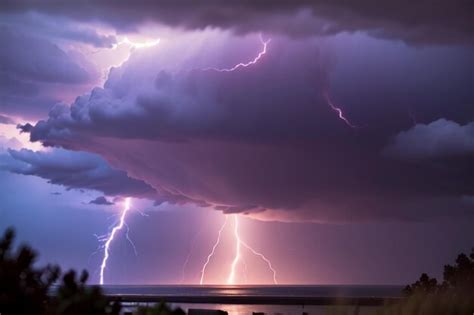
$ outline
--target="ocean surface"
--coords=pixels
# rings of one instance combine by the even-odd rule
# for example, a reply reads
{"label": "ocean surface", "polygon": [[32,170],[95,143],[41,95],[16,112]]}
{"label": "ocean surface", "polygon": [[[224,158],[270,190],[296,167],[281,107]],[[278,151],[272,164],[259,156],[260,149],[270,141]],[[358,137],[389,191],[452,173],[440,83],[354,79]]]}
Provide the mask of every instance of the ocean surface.
{"label": "ocean surface", "polygon": [[185,296],[272,296],[289,297],[287,296],[307,297],[377,297],[381,298],[390,297],[400,297],[403,286],[389,285],[306,285],[240,285],[236,286],[220,285],[151,285],[147,286],[135,285],[105,285],[103,288],[106,294],[134,295]]}
{"label": "ocean surface", "polygon": [[[262,304],[202,303],[203,300],[214,298],[220,299],[230,297],[267,299],[280,302],[278,298],[297,298],[310,300],[316,298],[396,298],[401,297],[402,286],[348,285],[321,285],[303,286],[299,285],[283,286],[196,286],[170,285],[148,286],[112,285],[103,287],[106,294],[125,296],[151,296],[188,298],[199,298],[201,303],[187,303],[186,301],[170,304],[174,307],[180,307],[185,310],[194,309],[217,309],[226,311],[231,315],[250,315],[254,312],[262,312],[268,315],[301,315],[305,313],[309,315],[353,314],[364,315],[376,314],[378,306],[364,306],[348,305],[344,306],[296,304],[286,305]],[[128,306],[133,308],[136,304],[132,303]],[[139,303],[142,305],[147,303]]]}

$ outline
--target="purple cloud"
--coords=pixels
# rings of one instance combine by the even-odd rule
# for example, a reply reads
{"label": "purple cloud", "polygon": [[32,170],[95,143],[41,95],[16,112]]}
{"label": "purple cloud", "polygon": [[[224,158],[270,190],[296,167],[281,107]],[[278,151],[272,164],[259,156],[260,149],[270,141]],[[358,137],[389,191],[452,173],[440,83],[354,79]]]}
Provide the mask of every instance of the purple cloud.
{"label": "purple cloud", "polygon": [[385,149],[385,153],[399,158],[418,159],[451,157],[455,156],[470,155],[474,154],[474,121],[465,125],[461,125],[455,122],[444,119],[440,119],[427,124],[417,124],[407,131],[403,131],[396,135],[392,143]]}
{"label": "purple cloud", "polygon": [[25,79],[29,81],[35,81],[55,83],[64,83],[69,84],[86,83],[91,79],[90,74],[73,60],[64,52],[55,45],[41,39],[22,33],[13,30],[3,25],[0,29],[0,39],[3,44],[0,49],[0,59],[2,62],[2,73],[7,73],[11,75],[15,78]]}
{"label": "purple cloud", "polygon": [[44,1],[40,3],[30,0],[2,1],[1,5],[2,11],[12,13],[36,11],[58,16],[64,16],[82,21],[102,21],[122,30],[130,30],[138,28],[142,23],[151,21],[176,27],[191,29],[203,29],[210,27],[233,30],[238,33],[259,31],[288,34],[295,36],[304,36],[334,34],[345,32],[365,31],[377,36],[400,39],[413,43],[470,43],[472,32],[472,8],[467,1],[460,0],[447,2],[440,0],[427,2],[395,1],[374,5],[374,1],[364,0],[355,2],[319,0],[315,1],[279,1],[271,4],[258,2],[240,1],[228,1],[217,5],[214,0],[201,1],[197,3],[192,1],[134,1],[132,11],[127,1],[103,1],[91,3],[86,1],[81,1],[60,5],[55,1]]}
{"label": "purple cloud", "polygon": [[0,168],[17,174],[38,176],[47,180],[53,184],[61,185],[69,189],[90,189],[99,191],[109,195],[127,195],[139,197],[153,197],[155,192],[150,186],[143,182],[129,177],[124,171],[113,169],[102,159],[99,156],[88,153],[80,152],[71,152],[60,149],[53,150],[46,152],[35,152],[30,150],[23,149],[19,150],[8,150],[9,156],[2,156]]}
{"label": "purple cloud", "polygon": [[98,71],[81,56],[76,53],[67,53],[46,39],[18,31],[10,27],[0,26],[0,39],[3,43],[0,48],[0,61],[2,65],[0,73],[0,96],[2,100],[2,112],[28,118],[44,116],[53,104],[60,102],[61,98],[72,93],[77,93],[78,88],[92,84],[98,79]]}
{"label": "purple cloud", "polygon": [[90,201],[89,204],[102,205],[114,205],[114,203],[113,201],[109,201],[105,196],[100,196]]}
{"label": "purple cloud", "polygon": [[15,124],[15,121],[11,118],[7,116],[3,115],[0,114],[0,124]]}
{"label": "purple cloud", "polygon": [[[399,125],[393,124],[390,110],[378,117],[377,125],[367,129],[354,130],[346,125],[328,105],[322,95],[329,90],[327,62],[312,41],[273,38],[271,47],[263,59],[254,66],[231,73],[199,70],[221,60],[215,56],[204,58],[205,51],[188,49],[183,59],[183,42],[174,42],[158,48],[166,53],[158,54],[152,49],[132,55],[131,59],[121,67],[112,70],[104,86],[78,98],[71,106],[57,106],[50,113],[49,120],[38,122],[31,131],[32,140],[69,149],[97,153],[117,169],[125,170],[129,176],[147,183],[163,195],[163,201],[176,200],[210,205],[224,212],[243,212],[269,219],[345,222],[359,220],[420,220],[437,216],[449,215],[472,214],[472,205],[465,203],[462,197],[474,193],[466,181],[472,181],[466,173],[450,172],[428,165],[416,165],[383,157],[380,153],[387,140],[385,136],[398,132]],[[212,42],[224,48],[216,53],[229,58],[232,47],[240,46],[241,55],[255,56],[255,43],[227,45],[223,38]]]}

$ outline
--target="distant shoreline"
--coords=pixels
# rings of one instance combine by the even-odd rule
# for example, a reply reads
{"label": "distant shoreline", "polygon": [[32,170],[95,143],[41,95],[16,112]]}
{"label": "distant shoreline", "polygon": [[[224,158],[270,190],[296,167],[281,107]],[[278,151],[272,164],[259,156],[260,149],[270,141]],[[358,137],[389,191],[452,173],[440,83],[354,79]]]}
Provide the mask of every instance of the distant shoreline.
{"label": "distant shoreline", "polygon": [[106,296],[112,301],[118,300],[123,302],[138,303],[156,303],[160,302],[175,303],[206,304],[262,305],[343,305],[377,306],[385,304],[398,302],[402,297],[402,286],[381,285],[315,285],[311,286],[305,285],[290,285],[268,286],[251,285],[231,286],[208,285],[204,286],[194,285],[152,285],[148,286],[120,285],[106,285],[102,287]]}
{"label": "distant shoreline", "polygon": [[181,295],[177,296],[163,295],[115,294],[110,294],[106,296],[112,301],[117,301],[135,303],[157,303],[161,302],[172,303],[218,304],[254,305],[342,305],[377,306],[399,302],[402,298],[400,297],[312,297],[299,297],[293,296],[289,297],[273,296],[193,296]]}

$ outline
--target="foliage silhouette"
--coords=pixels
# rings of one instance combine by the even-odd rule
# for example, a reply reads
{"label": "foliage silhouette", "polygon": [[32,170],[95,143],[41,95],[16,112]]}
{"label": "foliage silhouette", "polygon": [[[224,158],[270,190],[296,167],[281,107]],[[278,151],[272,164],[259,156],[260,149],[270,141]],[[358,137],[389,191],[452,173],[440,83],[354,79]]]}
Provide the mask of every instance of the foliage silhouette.
{"label": "foliage silhouette", "polygon": [[181,308],[171,309],[168,305],[163,302],[160,303],[153,307],[139,307],[135,313],[137,315],[184,315],[186,314]]}
{"label": "foliage silhouette", "polygon": [[463,253],[457,256],[456,265],[445,265],[443,276],[444,280],[440,285],[435,278],[431,278],[425,273],[422,274],[419,280],[412,284],[405,287],[403,292],[407,298],[400,303],[395,305],[388,305],[378,314],[391,315],[416,315],[445,315],[449,314],[456,315],[470,315],[474,314],[474,247],[469,256]]}
{"label": "foliage silhouette", "polygon": [[120,306],[117,302],[111,305],[98,286],[85,286],[89,275],[84,270],[77,281],[75,272],[71,270],[63,275],[61,283],[56,287],[52,286],[60,278],[60,267],[48,265],[44,268],[36,268],[34,265],[37,255],[32,249],[23,245],[14,254],[13,250],[13,243],[15,235],[14,230],[8,228],[0,242],[0,314],[5,315],[21,314],[36,315],[77,315],[81,314],[100,315],[114,315],[119,314]]}
{"label": "foliage silhouette", "polygon": [[55,297],[53,301],[55,311],[54,314],[63,315],[81,315],[85,314],[92,315],[101,315],[103,314],[118,315],[121,309],[120,305],[117,301],[111,305],[107,298],[103,294],[101,288],[97,286],[86,286],[88,275],[87,271],[83,271],[78,282],[76,279],[76,272],[72,270],[64,274],[62,284],[57,289]]}
{"label": "foliage silhouette", "polygon": [[45,314],[47,310],[48,292],[54,282],[58,279],[60,272],[59,267],[49,265],[44,268],[35,269],[33,265],[37,256],[35,252],[27,246],[23,245],[14,254],[12,248],[15,235],[13,229],[7,229],[3,237],[0,241],[0,312],[2,315],[15,314]]}

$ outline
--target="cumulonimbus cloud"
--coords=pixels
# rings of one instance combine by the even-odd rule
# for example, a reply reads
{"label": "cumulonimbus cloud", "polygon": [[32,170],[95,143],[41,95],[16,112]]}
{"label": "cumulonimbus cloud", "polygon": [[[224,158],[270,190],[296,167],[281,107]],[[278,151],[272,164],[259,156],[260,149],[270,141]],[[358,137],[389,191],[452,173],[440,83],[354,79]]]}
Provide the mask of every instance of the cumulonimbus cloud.
{"label": "cumulonimbus cloud", "polygon": [[[467,174],[451,173],[429,165],[418,165],[384,157],[380,152],[383,147],[378,136],[348,127],[327,104],[323,96],[328,90],[328,75],[326,66],[313,43],[274,38],[270,50],[260,62],[253,66],[232,73],[202,70],[197,65],[211,67],[214,59],[201,57],[206,50],[183,48],[186,43],[174,42],[152,49],[134,54],[127,63],[113,70],[104,86],[78,98],[71,106],[56,106],[50,113],[49,119],[29,128],[32,140],[67,149],[92,152],[101,156],[115,168],[126,171],[129,176],[148,184],[162,196],[161,201],[188,202],[211,206],[226,212],[242,212],[265,218],[318,221],[344,221],[386,219],[418,220],[436,216],[451,215],[472,214],[472,205],[465,203],[461,197],[474,193],[465,183],[470,180]],[[377,117],[384,134],[396,132],[384,123],[393,117]],[[248,50],[248,45],[241,45],[242,53]],[[443,171],[443,181],[438,180]]]}

